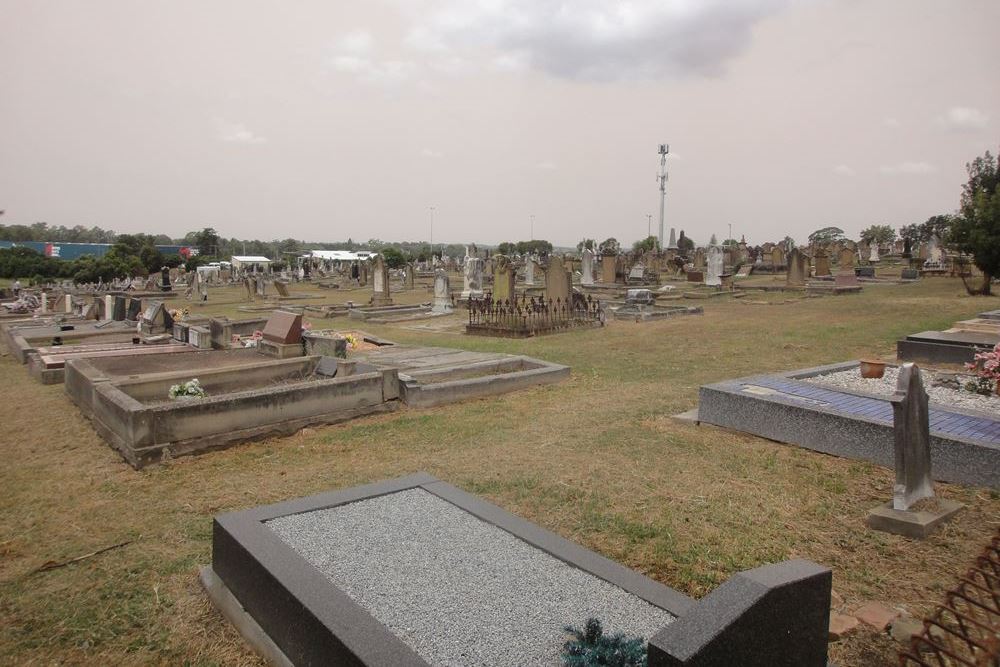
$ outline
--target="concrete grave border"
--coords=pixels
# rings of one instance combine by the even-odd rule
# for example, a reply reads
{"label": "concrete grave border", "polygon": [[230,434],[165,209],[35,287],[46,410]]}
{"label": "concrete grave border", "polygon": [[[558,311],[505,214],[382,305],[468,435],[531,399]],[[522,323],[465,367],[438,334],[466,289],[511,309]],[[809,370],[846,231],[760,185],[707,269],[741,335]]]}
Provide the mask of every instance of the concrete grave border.
{"label": "concrete grave border", "polygon": [[676,620],[649,639],[649,667],[744,665],[748,667],[784,665],[825,667],[832,572],[818,565],[798,559],[739,573],[699,602],[423,472],[399,478],[216,516],[213,523],[212,564],[201,569],[200,579],[209,597],[255,649],[278,665],[337,664],[395,667],[428,665],[422,658],[263,524],[273,518],[315,511],[418,487],[576,568],[583,570],[677,616]]}
{"label": "concrete grave border", "polygon": [[[748,393],[743,389],[768,377],[794,382],[813,376],[848,370],[857,366],[857,360],[778,373],[755,375],[701,386],[699,392],[698,421],[841,457],[868,461],[889,468],[894,466],[894,437],[892,424],[842,412],[804,399],[794,400],[777,392],[767,395]],[[932,473],[935,480],[1000,489],[1000,444],[937,431],[931,426]],[[944,408],[949,412],[996,420],[995,416],[931,403],[932,408]],[[854,396],[884,400],[888,397],[830,387],[832,391]]]}

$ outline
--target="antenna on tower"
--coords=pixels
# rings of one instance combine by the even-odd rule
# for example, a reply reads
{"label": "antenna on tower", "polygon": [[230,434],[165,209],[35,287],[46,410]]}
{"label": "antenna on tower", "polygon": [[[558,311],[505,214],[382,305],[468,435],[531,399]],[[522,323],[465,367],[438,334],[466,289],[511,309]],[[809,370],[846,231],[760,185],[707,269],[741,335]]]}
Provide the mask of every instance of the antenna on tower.
{"label": "antenna on tower", "polygon": [[658,176],[660,195],[659,222],[659,249],[665,248],[664,241],[664,212],[666,183],[668,176],[666,166],[666,162],[669,151],[669,144],[660,144],[658,148],[658,153],[660,157],[660,170]]}

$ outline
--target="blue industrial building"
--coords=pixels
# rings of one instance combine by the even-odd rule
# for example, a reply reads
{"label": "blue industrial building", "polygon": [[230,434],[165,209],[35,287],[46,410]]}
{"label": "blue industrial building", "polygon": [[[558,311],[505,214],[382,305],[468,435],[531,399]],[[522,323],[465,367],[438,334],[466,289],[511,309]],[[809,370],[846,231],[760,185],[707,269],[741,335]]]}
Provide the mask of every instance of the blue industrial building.
{"label": "blue industrial building", "polygon": [[[33,241],[21,242],[0,241],[0,248],[7,249],[14,247],[26,247],[46,256],[70,261],[89,255],[100,257],[106,254],[113,244],[87,243],[50,242],[37,242]],[[155,246],[164,256],[178,255],[184,258],[197,254],[197,249],[180,245],[157,245]]]}

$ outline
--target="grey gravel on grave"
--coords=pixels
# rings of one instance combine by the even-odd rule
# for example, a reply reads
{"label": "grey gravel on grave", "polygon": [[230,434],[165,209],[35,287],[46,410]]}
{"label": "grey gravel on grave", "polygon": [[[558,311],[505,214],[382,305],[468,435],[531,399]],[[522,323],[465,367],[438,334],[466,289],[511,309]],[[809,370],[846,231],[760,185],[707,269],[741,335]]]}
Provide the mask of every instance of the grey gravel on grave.
{"label": "grey gravel on grave", "polygon": [[559,665],[566,625],[581,627],[588,617],[600,618],[606,632],[622,632],[647,639],[675,619],[672,615],[603,580],[571,566],[422,489],[411,489],[332,508],[277,518],[266,522],[270,529],[429,663],[440,667]]}
{"label": "grey gravel on grave", "polygon": [[[883,378],[868,379],[861,377],[860,369],[856,368],[802,379],[807,382],[882,396],[890,396],[895,392],[898,375],[898,368],[886,367]],[[936,372],[921,369],[925,388],[931,402],[940,404],[944,408],[955,407],[1000,415],[1000,398],[995,395],[985,395],[944,387],[931,386],[937,377]],[[962,386],[974,378],[970,375],[959,375]]]}

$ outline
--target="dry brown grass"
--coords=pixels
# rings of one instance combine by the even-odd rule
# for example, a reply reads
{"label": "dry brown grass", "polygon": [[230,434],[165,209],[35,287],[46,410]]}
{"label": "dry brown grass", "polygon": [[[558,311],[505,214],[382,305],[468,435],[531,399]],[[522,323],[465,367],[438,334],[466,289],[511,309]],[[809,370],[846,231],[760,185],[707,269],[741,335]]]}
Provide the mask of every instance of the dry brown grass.
{"label": "dry brown grass", "polygon": [[[871,598],[926,614],[995,529],[1000,515],[1000,498],[992,491],[938,484],[939,493],[969,506],[951,524],[923,543],[870,531],[863,525],[867,511],[891,495],[892,471],[721,430],[676,422],[668,416],[695,407],[698,385],[735,376],[891,353],[897,336],[950,323],[996,305],[994,300],[964,298],[960,282],[940,279],[909,286],[867,288],[864,294],[755,306],[726,298],[704,302],[706,315],[652,323],[612,322],[608,328],[521,341],[498,340],[419,332],[391,326],[361,327],[396,341],[523,353],[573,366],[569,381],[488,400],[373,417],[133,471],[106,446],[56,386],[40,386],[7,357],[0,361],[0,423],[4,428],[0,536],[0,662],[15,664],[141,664],[256,665],[259,661],[207,601],[196,580],[197,568],[210,560],[211,517],[218,513],[424,470],[690,594],[701,597],[736,571],[795,556],[810,558],[834,569],[834,585],[849,607]],[[892,641],[865,633],[830,648],[840,665],[872,665],[892,659]],[[130,539],[130,545],[51,572],[31,573],[45,561],[66,559]],[[233,305],[210,305],[205,311],[240,316]],[[364,292],[321,295],[328,300],[361,299]],[[315,326],[356,328],[346,320],[324,320]],[[404,299],[427,300],[422,291]]]}

